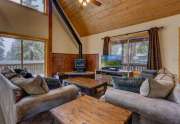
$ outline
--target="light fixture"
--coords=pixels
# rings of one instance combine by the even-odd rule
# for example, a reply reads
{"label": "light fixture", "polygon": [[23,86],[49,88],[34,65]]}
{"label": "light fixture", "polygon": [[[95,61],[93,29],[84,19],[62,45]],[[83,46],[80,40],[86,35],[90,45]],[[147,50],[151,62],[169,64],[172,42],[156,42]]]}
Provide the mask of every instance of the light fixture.
{"label": "light fixture", "polygon": [[85,2],[83,2],[83,6],[86,6],[88,4]]}
{"label": "light fixture", "polygon": [[89,0],[79,0],[80,3],[84,6],[85,6],[91,1]]}

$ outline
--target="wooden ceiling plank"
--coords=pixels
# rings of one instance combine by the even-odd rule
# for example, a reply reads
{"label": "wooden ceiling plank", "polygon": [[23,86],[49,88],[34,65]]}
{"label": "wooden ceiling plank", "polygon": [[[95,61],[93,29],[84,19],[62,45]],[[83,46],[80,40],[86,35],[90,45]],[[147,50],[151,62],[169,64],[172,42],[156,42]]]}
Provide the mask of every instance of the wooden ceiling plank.
{"label": "wooden ceiling plank", "polygon": [[178,14],[180,13],[180,0],[106,0],[102,1],[102,6],[99,7],[94,5],[91,3],[86,7],[82,8],[78,1],[79,0],[60,0],[63,8],[66,13],[81,36],[85,36],[89,35],[103,32],[115,29],[140,23],[173,15]]}

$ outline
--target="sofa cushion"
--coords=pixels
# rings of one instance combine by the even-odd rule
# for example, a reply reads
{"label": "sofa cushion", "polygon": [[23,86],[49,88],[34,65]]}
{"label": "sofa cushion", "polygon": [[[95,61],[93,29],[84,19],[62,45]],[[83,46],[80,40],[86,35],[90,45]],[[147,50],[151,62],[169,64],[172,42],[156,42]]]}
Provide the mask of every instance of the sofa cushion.
{"label": "sofa cushion", "polygon": [[[154,98],[148,98],[143,96],[136,93],[125,91],[108,88],[105,94],[105,101],[115,105],[129,109],[130,111],[135,112],[148,118],[148,119],[156,121],[162,124],[180,124],[180,105],[173,102],[167,101],[169,100]],[[152,124],[154,124],[153,122]]]}
{"label": "sofa cushion", "polygon": [[174,82],[170,80],[156,80],[152,78],[148,78],[150,79],[146,79],[143,83],[140,88],[140,94],[147,97],[158,98],[163,98],[167,97],[174,87]]}
{"label": "sofa cushion", "polygon": [[180,104],[180,85],[178,82],[175,87],[171,93],[168,97],[168,100],[175,102],[179,104]]}
{"label": "sofa cushion", "polygon": [[15,84],[22,88],[27,94],[32,95],[38,95],[46,93],[49,91],[46,81],[41,76],[37,76],[37,77],[29,79],[21,78],[23,77],[19,78],[13,78],[11,81]]}
{"label": "sofa cushion", "polygon": [[75,99],[78,95],[78,89],[77,87],[73,85],[69,85],[69,86],[64,87],[49,91],[48,93],[41,95],[32,96],[28,96],[24,98],[16,104],[17,113],[17,117],[18,121],[26,120],[27,119],[39,113],[50,110],[51,109],[58,106]]}

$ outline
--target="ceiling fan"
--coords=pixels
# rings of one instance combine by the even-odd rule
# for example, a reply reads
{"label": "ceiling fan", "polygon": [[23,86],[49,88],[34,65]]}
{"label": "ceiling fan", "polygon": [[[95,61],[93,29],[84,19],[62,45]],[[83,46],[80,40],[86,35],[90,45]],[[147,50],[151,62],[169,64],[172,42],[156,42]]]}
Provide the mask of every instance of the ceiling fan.
{"label": "ceiling fan", "polygon": [[101,6],[102,4],[102,3],[96,0],[79,0],[80,3],[84,6],[85,6],[89,3],[92,3],[97,6]]}

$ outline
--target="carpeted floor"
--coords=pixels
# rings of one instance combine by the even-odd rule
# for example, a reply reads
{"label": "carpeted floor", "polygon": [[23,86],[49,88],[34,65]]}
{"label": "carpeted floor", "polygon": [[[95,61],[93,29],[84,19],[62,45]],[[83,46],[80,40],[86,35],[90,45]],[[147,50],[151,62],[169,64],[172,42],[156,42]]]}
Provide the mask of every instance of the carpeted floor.
{"label": "carpeted floor", "polygon": [[45,113],[42,113],[28,120],[24,121],[18,124],[53,124],[53,119],[52,115],[48,112],[43,112]]}

